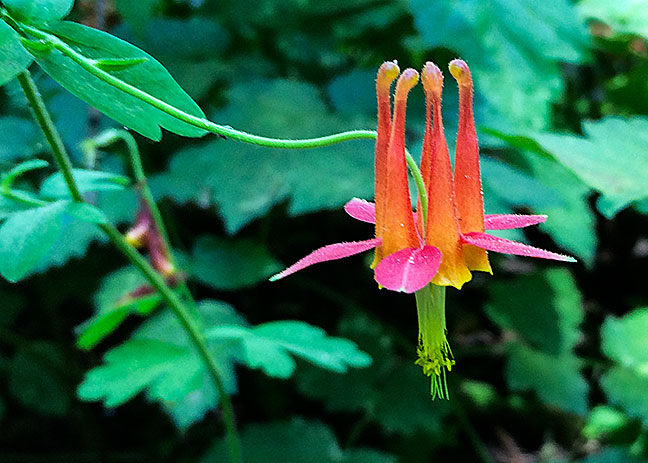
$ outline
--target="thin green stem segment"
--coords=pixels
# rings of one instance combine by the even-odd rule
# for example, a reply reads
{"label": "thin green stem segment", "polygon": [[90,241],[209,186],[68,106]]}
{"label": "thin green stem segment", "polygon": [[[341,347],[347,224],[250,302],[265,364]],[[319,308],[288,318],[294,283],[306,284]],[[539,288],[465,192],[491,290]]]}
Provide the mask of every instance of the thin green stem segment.
{"label": "thin green stem segment", "polygon": [[323,147],[347,141],[361,139],[376,139],[375,131],[367,130],[357,130],[344,132],[321,137],[306,139],[278,139],[250,134],[230,127],[217,124],[206,119],[189,114],[125,82],[97,66],[96,61],[88,58],[79,53],[62,40],[55,36],[30,25],[20,24],[21,29],[28,34],[49,44],[76,63],[85,70],[99,79],[120,90],[139,99],[156,108],[186,123],[213,133],[242,142],[263,146],[277,148],[289,148],[293,149]]}
{"label": "thin green stem segment", "polygon": [[[232,403],[221,379],[217,364],[209,351],[208,344],[197,322],[183,302],[166,283],[163,279],[139,253],[133,246],[129,244],[115,227],[109,223],[98,225],[110,240],[160,294],[180,323],[205,365],[218,391],[226,430],[226,437],[228,444],[232,463],[242,463],[241,456],[240,442],[236,428]],[[75,201],[84,202],[73,176],[71,161],[41,97],[28,71],[23,71],[18,78],[36,119],[44,133],[54,155],[56,163],[64,178],[71,195]]]}
{"label": "thin green stem segment", "polygon": [[51,149],[56,163],[64,178],[72,197],[76,201],[83,202],[82,196],[77,186],[72,174],[72,165],[61,138],[55,127],[50,115],[45,106],[42,98],[28,70],[26,70],[17,75],[18,81],[27,99],[37,122],[44,134]]}
{"label": "thin green stem segment", "polygon": [[427,223],[427,219],[428,199],[425,184],[418,166],[408,150],[405,150],[406,161],[409,169],[414,179],[417,188],[418,196],[420,203],[420,211],[416,211],[422,214],[422,218],[423,236],[425,236],[425,227]]}
{"label": "thin green stem segment", "polygon": [[172,264],[175,264],[175,261],[165,225],[160,211],[150,189],[141,159],[140,152],[135,138],[128,132],[124,130],[114,129],[109,129],[95,137],[84,142],[84,149],[90,151],[94,151],[99,148],[106,147],[121,140],[126,145],[126,149],[137,187],[151,214],[154,224],[162,239],[164,245],[169,252],[169,256]]}

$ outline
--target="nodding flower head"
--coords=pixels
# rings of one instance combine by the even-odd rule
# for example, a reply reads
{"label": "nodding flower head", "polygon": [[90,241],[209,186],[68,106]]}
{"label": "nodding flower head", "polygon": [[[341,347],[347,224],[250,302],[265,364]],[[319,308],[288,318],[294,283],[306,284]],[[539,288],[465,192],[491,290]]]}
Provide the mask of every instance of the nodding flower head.
{"label": "nodding flower head", "polygon": [[424,374],[432,377],[431,393],[433,397],[448,398],[446,375],[455,363],[446,335],[445,310],[445,285],[460,289],[471,277],[471,271],[492,272],[486,251],[574,262],[573,258],[489,235],[484,231],[520,228],[544,222],[546,215],[484,215],[478,145],[473,114],[473,80],[468,66],[463,60],[453,60],[448,67],[459,86],[459,120],[453,173],[443,126],[441,107],[443,82],[443,74],[437,66],[429,62],[424,67],[420,76],[425,91],[426,119],[420,170],[409,162],[419,188],[416,214],[412,209],[408,180],[405,141],[405,121],[408,93],[419,81],[419,72],[408,68],[398,77],[392,105],[390,95],[391,85],[400,72],[395,62],[386,62],[380,67],[376,81],[378,123],[375,150],[375,203],[354,198],[345,205],[345,211],[356,220],[375,224],[375,238],[363,241],[332,244],[318,249],[270,279],[277,280],[316,263],[344,258],[374,248],[376,252],[372,265],[375,279],[381,288],[416,294],[419,333],[416,364],[422,367]]}

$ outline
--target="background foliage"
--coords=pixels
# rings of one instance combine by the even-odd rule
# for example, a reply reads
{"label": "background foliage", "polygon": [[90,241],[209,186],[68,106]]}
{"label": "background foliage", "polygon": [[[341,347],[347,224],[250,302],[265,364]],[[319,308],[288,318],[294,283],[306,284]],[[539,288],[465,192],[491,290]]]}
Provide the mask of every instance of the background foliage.
{"label": "background foliage", "polygon": [[[237,414],[246,462],[376,462],[479,461],[624,463],[648,461],[648,302],[644,270],[648,257],[648,8],[646,0],[552,0],[395,0],[249,0],[100,0],[76,2],[69,19],[108,32],[141,48],[75,25],[54,22],[44,25],[91,58],[153,58],[118,75],[194,115],[205,113],[215,122],[267,136],[300,138],[375,126],[374,73],[381,61],[398,58],[402,68],[463,57],[473,68],[487,212],[530,211],[549,214],[547,223],[516,238],[576,255],[580,264],[565,266],[494,255],[495,277],[477,275],[462,293],[448,291],[448,329],[458,366],[450,378],[451,402],[430,401],[428,381],[413,364],[417,328],[413,298],[377,290],[362,258],[318,267],[276,284],[266,277],[323,243],[367,238],[367,226],[347,219],[340,208],[351,197],[372,197],[373,149],[371,141],[355,141],[320,149],[292,151],[257,147],[215,137],[115,91],[56,52],[37,54],[33,73],[74,160],[81,189],[97,208],[75,208],[51,166],[45,141],[32,120],[14,76],[34,60],[0,21],[0,166],[4,184],[55,202],[34,210],[0,196],[0,273],[11,282],[0,281],[0,457],[15,461],[226,461],[217,393],[182,330],[155,294],[134,301],[124,297],[144,282],[105,241],[92,223],[110,220],[125,229],[133,222],[138,206],[121,144],[89,155],[82,142],[111,127],[133,129],[191,289],[201,301],[196,309]],[[1,3],[35,24],[64,17],[72,2],[39,0],[39,15],[23,0],[5,0]],[[409,108],[408,143],[413,153],[419,151],[423,128],[423,98],[416,88]],[[456,89],[448,78],[443,116],[456,126]],[[92,110],[83,100],[91,103],[113,119]]]}

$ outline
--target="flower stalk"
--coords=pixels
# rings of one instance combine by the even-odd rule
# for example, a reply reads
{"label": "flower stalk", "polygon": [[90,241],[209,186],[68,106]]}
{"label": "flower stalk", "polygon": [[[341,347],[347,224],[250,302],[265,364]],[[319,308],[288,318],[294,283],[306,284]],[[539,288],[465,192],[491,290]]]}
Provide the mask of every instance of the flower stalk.
{"label": "flower stalk", "polygon": [[450,372],[455,363],[453,355],[446,337],[447,333],[445,314],[445,286],[440,286],[429,284],[415,293],[419,330],[417,353],[418,358],[414,364],[421,366],[424,374],[431,377],[431,398],[449,399],[449,395],[446,376],[446,371]]}

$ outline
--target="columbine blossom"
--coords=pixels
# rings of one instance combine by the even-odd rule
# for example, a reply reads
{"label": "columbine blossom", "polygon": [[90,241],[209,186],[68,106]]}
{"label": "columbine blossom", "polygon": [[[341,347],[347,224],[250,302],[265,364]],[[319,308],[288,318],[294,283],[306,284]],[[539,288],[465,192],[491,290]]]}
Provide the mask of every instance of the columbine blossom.
{"label": "columbine blossom", "polygon": [[397,80],[392,115],[389,89],[400,71],[395,63],[387,62],[379,68],[377,80],[378,122],[375,152],[375,204],[355,197],[345,205],[345,212],[361,221],[375,224],[375,238],[365,241],[334,244],[320,248],[273,277],[275,281],[316,263],[343,258],[371,249],[376,249],[373,265],[375,279],[382,288],[416,294],[419,329],[418,363],[425,374],[432,377],[431,396],[448,397],[445,372],[451,370],[454,360],[446,337],[445,314],[445,286],[460,288],[471,279],[471,271],[492,272],[487,251],[572,262],[573,258],[486,234],[484,230],[496,230],[520,228],[544,222],[547,217],[543,215],[484,215],[478,145],[473,114],[473,84],[469,68],[462,60],[454,60],[448,66],[459,87],[459,122],[456,145],[454,176],[444,133],[441,110],[443,76],[437,65],[427,62],[421,74],[426,100],[426,121],[420,170],[425,192],[419,195],[416,214],[412,210],[408,184],[405,145],[405,116],[408,92],[418,83],[419,75],[414,69],[406,69]]}

